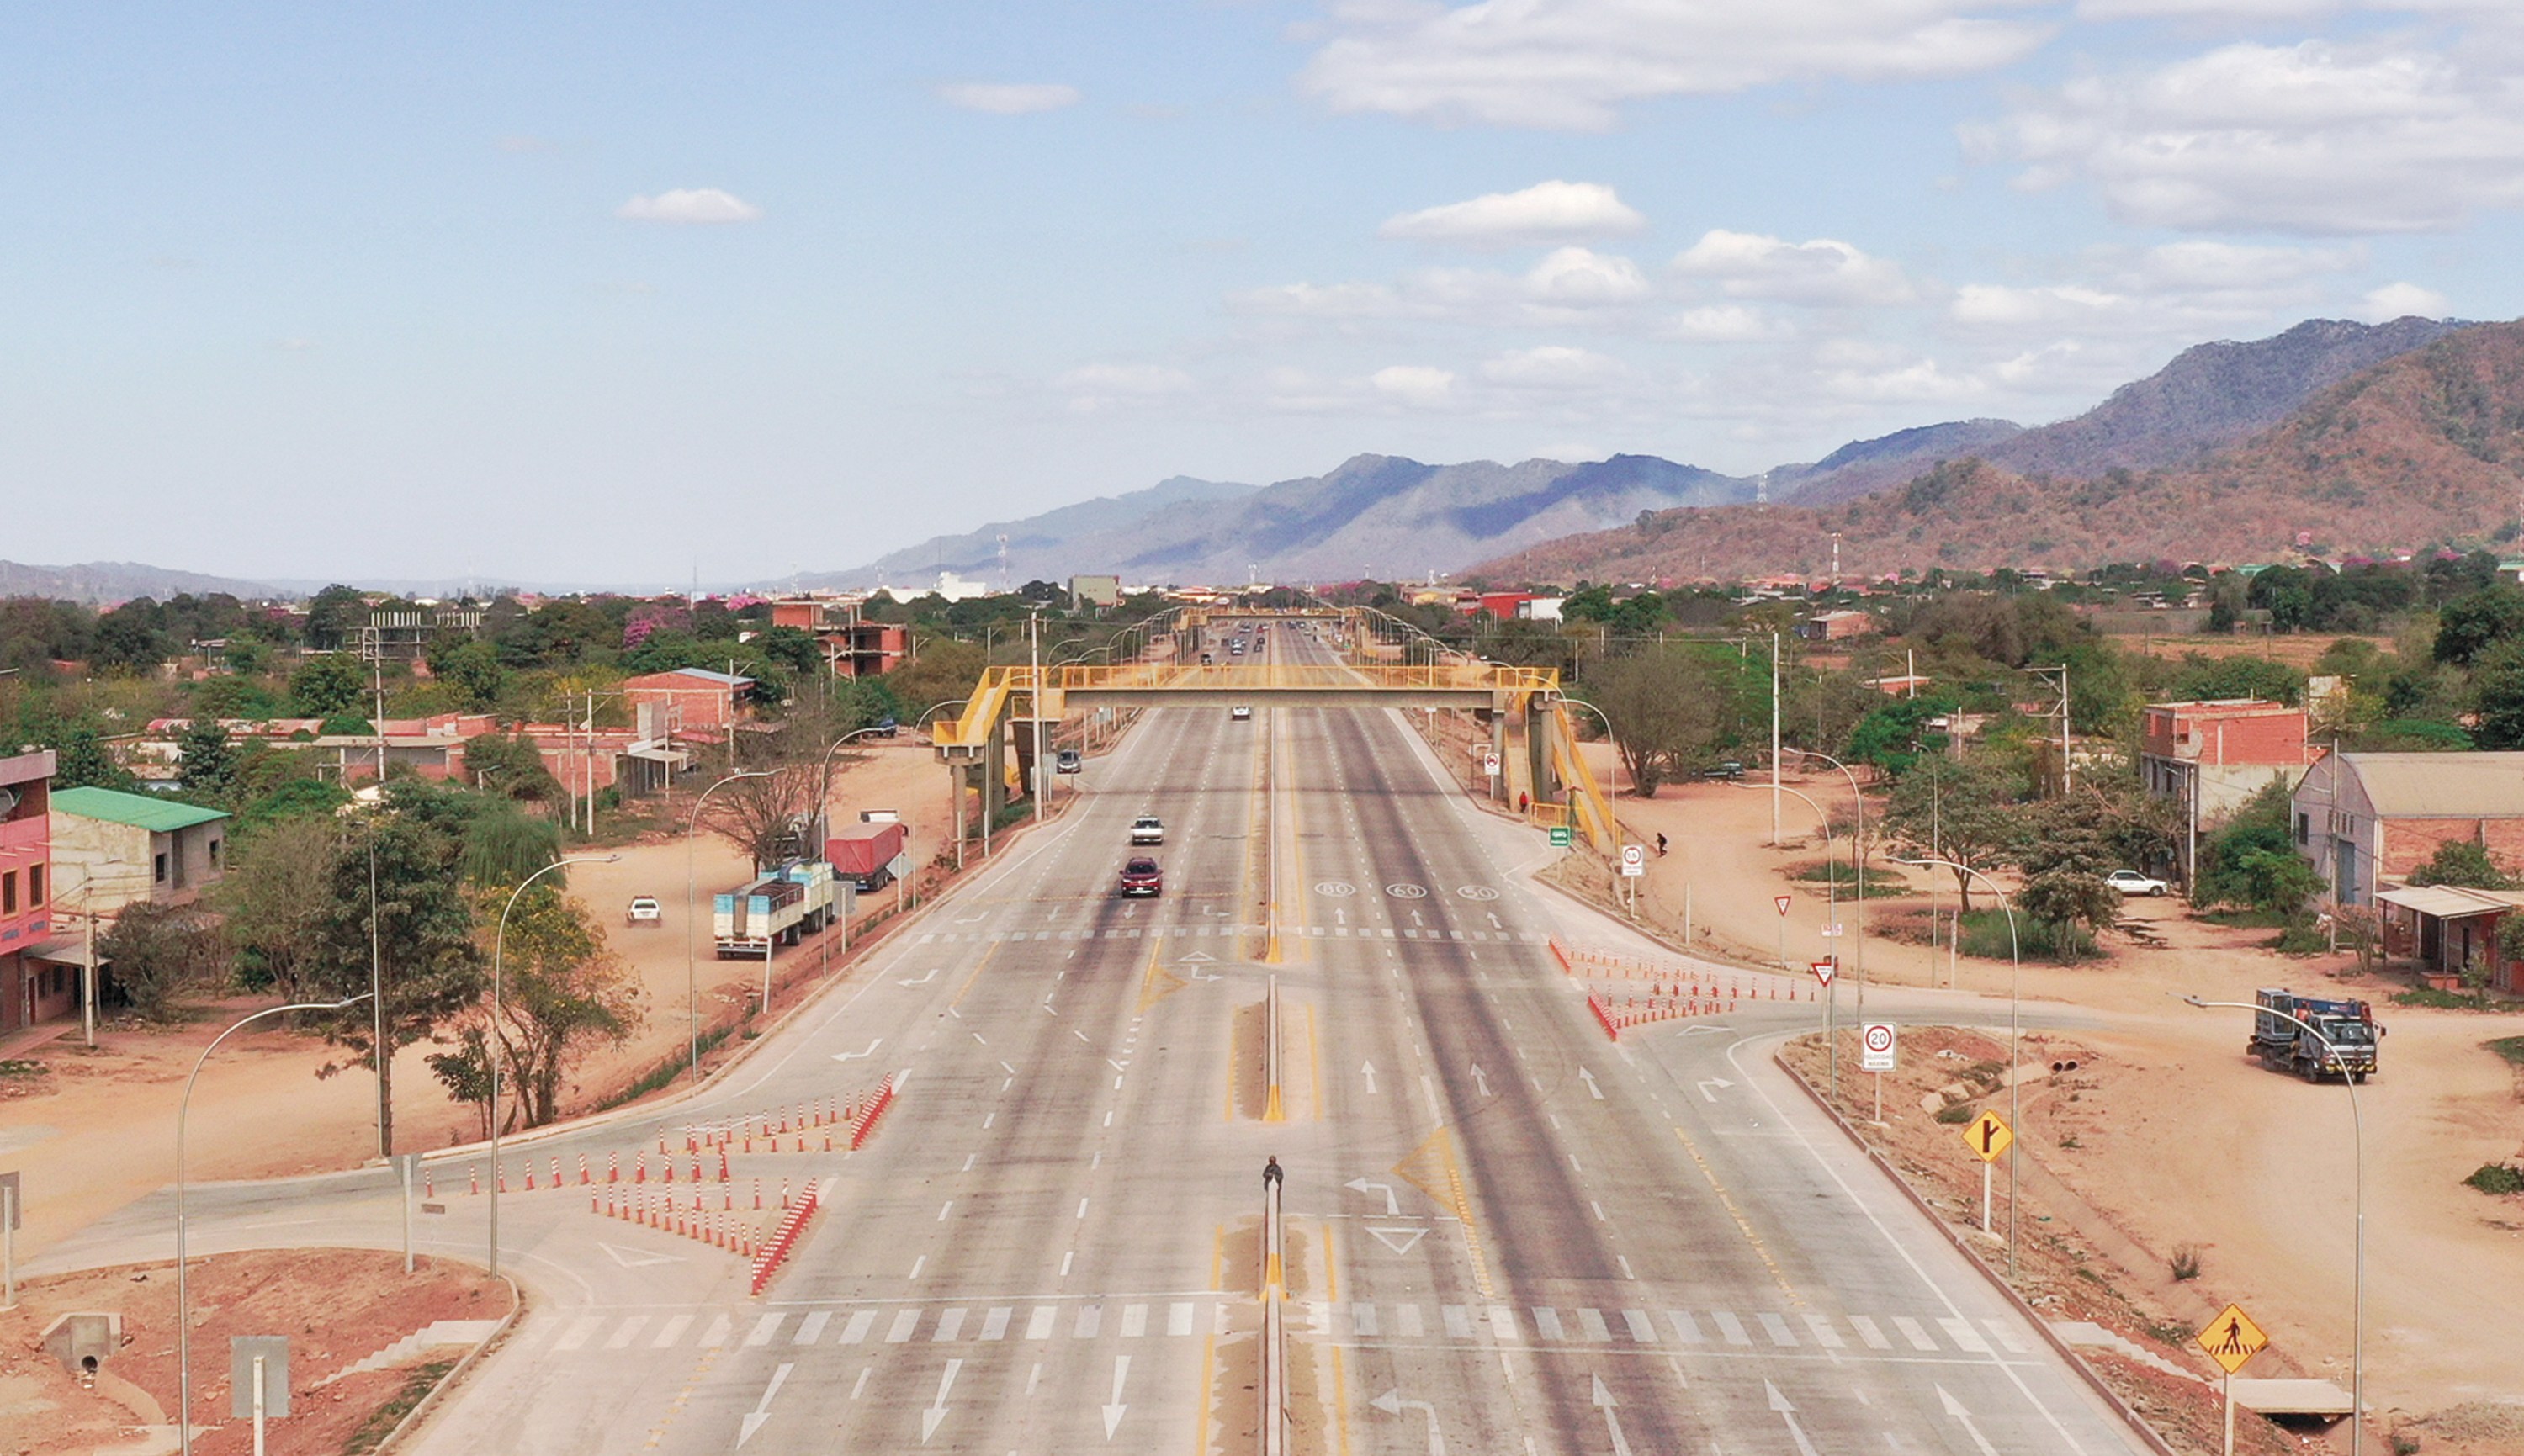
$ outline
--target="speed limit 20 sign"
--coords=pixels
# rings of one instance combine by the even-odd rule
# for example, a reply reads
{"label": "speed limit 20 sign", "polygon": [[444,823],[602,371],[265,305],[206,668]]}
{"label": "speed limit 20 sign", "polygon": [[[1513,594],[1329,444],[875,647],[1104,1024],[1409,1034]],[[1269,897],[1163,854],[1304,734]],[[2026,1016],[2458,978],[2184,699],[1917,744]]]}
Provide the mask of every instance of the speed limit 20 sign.
{"label": "speed limit 20 sign", "polygon": [[1895,1025],[1888,1023],[1869,1023],[1864,1026],[1862,1037],[1863,1056],[1862,1069],[1870,1073],[1895,1070],[1898,1033]]}

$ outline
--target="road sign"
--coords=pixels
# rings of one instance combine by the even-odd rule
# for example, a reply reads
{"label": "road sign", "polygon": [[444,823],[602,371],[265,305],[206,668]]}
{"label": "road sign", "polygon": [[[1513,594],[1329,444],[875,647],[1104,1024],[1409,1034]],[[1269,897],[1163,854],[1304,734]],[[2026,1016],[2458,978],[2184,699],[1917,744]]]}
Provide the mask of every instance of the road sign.
{"label": "road sign", "polygon": [[20,1173],[16,1171],[0,1173],[0,1228],[13,1233],[22,1227],[24,1198]]}
{"label": "road sign", "polygon": [[1810,968],[1820,983],[1827,987],[1831,984],[1836,974],[1836,963],[1829,960],[1811,961]]}
{"label": "road sign", "polygon": [[1551,848],[1560,849],[1570,848],[1572,844],[1572,831],[1570,827],[1564,826],[1551,826],[1548,830],[1549,844]]}
{"label": "road sign", "polygon": [[1638,845],[1624,845],[1622,851],[1621,870],[1624,877],[1639,877],[1644,875],[1644,848]]}
{"label": "road sign", "polygon": [[1497,754],[1484,754],[1482,761],[1485,776],[1494,778],[1501,772],[1501,761]]}
{"label": "road sign", "polygon": [[1844,927],[1836,923],[1822,928],[1820,934],[1827,938],[1841,936],[1844,932]]}
{"label": "road sign", "polygon": [[1784,917],[1788,912],[1792,898],[1787,895],[1780,895],[1773,898],[1778,914]]}
{"label": "road sign", "polygon": [[1985,1110],[1962,1131],[1964,1138],[1974,1153],[1986,1163],[1992,1163],[2005,1154],[2014,1139],[2012,1129],[1994,1110]]}
{"label": "road sign", "polygon": [[1896,1069],[1897,1028],[1891,1023],[1869,1023],[1863,1028],[1862,1043],[1863,1054],[1862,1069],[1870,1072],[1892,1071]]}
{"label": "road sign", "polygon": [[2230,1303],[2196,1337],[2197,1343],[2231,1376],[2254,1356],[2268,1345],[2269,1337],[2238,1305]]}
{"label": "road sign", "polygon": [[[290,1415],[287,1336],[231,1336],[231,1415],[233,1419],[251,1419],[260,1414],[273,1419]],[[255,1392],[256,1363],[262,1361],[262,1408],[258,1413]]]}

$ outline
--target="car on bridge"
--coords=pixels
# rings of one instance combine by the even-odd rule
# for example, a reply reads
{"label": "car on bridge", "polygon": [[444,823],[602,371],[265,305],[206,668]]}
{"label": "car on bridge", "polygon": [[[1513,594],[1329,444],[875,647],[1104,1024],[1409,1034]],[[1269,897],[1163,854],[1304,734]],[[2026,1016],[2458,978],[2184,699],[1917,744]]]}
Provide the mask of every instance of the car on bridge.
{"label": "car on bridge", "polygon": [[1122,897],[1159,897],[1162,893],[1162,873],[1157,863],[1152,857],[1139,856],[1128,860],[1119,878],[1119,891]]}
{"label": "car on bridge", "polygon": [[1251,708],[1247,705],[1238,704],[1231,707],[1231,720],[1241,721],[1249,720],[1251,716]]}
{"label": "car on bridge", "polygon": [[1138,817],[1130,828],[1130,843],[1135,846],[1163,844],[1165,835],[1164,826],[1160,817],[1152,814]]}

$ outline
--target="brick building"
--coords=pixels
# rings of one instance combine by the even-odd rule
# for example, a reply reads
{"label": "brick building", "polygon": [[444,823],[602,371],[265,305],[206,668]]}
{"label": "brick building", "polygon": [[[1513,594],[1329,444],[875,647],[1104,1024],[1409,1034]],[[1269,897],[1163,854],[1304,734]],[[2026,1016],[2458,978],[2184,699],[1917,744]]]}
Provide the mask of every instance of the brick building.
{"label": "brick building", "polygon": [[2316,864],[2336,899],[2349,904],[2370,904],[2377,890],[2395,887],[2448,842],[2475,842],[2509,869],[2524,868],[2524,752],[2452,753],[2372,752],[2323,753],[2306,770],[2292,798],[2292,833],[2299,849]]}
{"label": "brick building", "polygon": [[74,1007],[73,991],[67,978],[34,962],[28,952],[45,944],[53,929],[49,822],[49,782],[56,768],[55,754],[47,750],[0,757],[0,1033],[18,1030],[64,1014]]}
{"label": "brick building", "polygon": [[721,736],[744,717],[744,694],[753,686],[753,679],[704,668],[689,667],[626,678],[619,687],[633,707],[653,704],[667,711],[674,733]]}
{"label": "brick building", "polygon": [[2183,806],[2190,833],[2184,859],[2186,881],[2195,862],[2198,831],[2221,824],[2269,784],[2276,783],[2293,792],[2309,759],[2306,711],[2262,700],[2238,699],[2151,704],[2144,711],[2139,764],[2142,784],[2149,795]]}

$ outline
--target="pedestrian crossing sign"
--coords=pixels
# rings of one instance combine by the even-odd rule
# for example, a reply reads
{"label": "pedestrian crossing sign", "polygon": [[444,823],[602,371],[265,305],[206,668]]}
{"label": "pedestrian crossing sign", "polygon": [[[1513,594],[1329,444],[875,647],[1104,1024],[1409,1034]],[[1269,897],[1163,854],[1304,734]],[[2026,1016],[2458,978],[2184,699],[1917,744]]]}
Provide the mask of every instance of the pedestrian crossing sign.
{"label": "pedestrian crossing sign", "polygon": [[2238,1305],[2231,1303],[2197,1335],[2197,1343],[2231,1376],[2269,1343],[2269,1337]]}
{"label": "pedestrian crossing sign", "polygon": [[2006,1153],[2014,1139],[2012,1129],[1994,1110],[1984,1109],[1964,1131],[1963,1136],[1974,1153],[1986,1163],[1993,1163]]}

